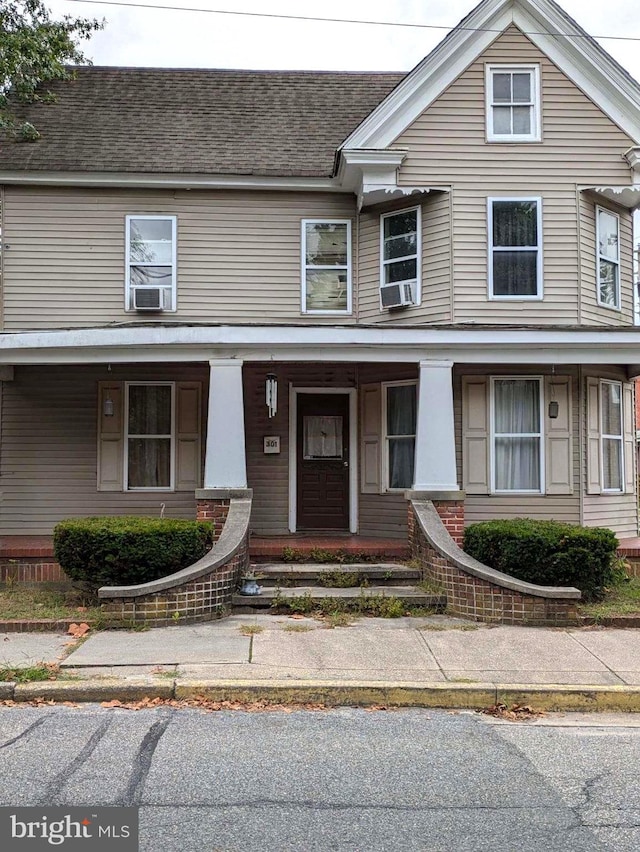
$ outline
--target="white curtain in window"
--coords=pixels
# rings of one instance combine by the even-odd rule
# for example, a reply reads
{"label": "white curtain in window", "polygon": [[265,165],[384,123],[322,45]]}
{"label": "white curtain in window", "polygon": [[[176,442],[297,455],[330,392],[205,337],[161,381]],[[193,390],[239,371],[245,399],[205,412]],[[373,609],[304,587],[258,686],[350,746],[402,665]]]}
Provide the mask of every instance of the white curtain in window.
{"label": "white curtain in window", "polygon": [[304,416],[304,459],[323,458],[342,458],[343,452],[343,444],[342,437],[343,429],[342,416]]}
{"label": "white curtain in window", "polygon": [[495,405],[495,489],[501,491],[540,491],[540,397],[539,382],[535,380],[497,380],[494,385]]}

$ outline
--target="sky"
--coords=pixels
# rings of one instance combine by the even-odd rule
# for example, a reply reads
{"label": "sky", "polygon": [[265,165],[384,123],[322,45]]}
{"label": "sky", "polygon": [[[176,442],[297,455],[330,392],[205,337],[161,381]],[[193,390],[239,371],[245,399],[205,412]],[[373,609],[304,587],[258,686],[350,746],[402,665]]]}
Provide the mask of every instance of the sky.
{"label": "sky", "polygon": [[[178,11],[111,5],[81,0],[44,0],[57,18],[63,15],[106,18],[106,28],[86,43],[84,53],[97,65],[265,69],[370,70],[409,71],[476,5],[472,0],[325,0],[321,3],[298,0],[122,0],[133,5],[154,4],[181,7]],[[561,6],[593,37],[612,36],[635,37],[637,41],[599,39],[603,47],[636,78],[640,81],[640,4],[635,0],[570,0],[562,0]],[[207,9],[357,19],[361,20],[427,24],[445,29],[410,28],[347,23],[309,22],[187,11],[185,7]]]}

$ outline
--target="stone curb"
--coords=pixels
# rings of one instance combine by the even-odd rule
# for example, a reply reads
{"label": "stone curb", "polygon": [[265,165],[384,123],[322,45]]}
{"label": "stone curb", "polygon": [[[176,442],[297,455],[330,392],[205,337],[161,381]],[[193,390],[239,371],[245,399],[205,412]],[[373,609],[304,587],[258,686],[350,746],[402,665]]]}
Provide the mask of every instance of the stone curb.
{"label": "stone curb", "polygon": [[458,709],[484,709],[498,703],[507,705],[524,704],[537,711],[559,711],[640,712],[640,686],[538,685],[504,685],[488,683],[463,684],[399,682],[395,683],[323,681],[279,681],[263,682],[235,680],[202,680],[188,679],[160,684],[128,683],[116,679],[65,682],[61,681],[34,682],[26,684],[0,683],[0,698],[24,702],[37,700],[78,702],[137,701],[144,699],[186,699],[201,697],[214,701],[227,701],[243,703],[265,702],[275,704],[323,704],[327,706],[371,706]]}

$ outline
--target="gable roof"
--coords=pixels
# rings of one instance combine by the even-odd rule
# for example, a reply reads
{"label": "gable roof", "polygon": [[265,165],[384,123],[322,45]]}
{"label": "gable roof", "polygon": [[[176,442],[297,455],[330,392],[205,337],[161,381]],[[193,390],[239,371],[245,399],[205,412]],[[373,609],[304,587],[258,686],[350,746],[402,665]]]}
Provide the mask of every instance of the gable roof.
{"label": "gable roof", "polygon": [[333,173],[335,152],[345,138],[405,75],[396,73],[291,72],[80,67],[75,80],[55,83],[49,87],[59,98],[54,105],[31,105],[20,110],[20,116],[34,123],[42,135],[36,143],[0,143],[0,170],[200,174],[204,175],[329,176]]}
{"label": "gable roof", "polygon": [[428,56],[418,64],[344,142],[342,148],[385,148],[395,140],[509,26],[515,25],[636,143],[640,143],[640,85],[553,0],[484,0],[458,24]]}

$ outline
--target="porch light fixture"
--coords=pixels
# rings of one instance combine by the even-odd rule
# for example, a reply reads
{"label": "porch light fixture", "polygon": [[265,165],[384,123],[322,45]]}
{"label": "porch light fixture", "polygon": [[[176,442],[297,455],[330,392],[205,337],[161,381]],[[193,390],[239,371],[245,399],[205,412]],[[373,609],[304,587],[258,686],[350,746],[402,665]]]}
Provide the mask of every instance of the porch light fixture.
{"label": "porch light fixture", "polygon": [[266,403],[268,410],[269,419],[275,417],[277,410],[277,376],[272,373],[268,373],[266,377],[265,389],[266,395]]}
{"label": "porch light fixture", "polygon": [[557,419],[559,412],[559,405],[558,401],[550,400],[548,407],[548,415],[550,419]]}
{"label": "porch light fixture", "polygon": [[113,401],[110,397],[106,397],[103,402],[103,413],[105,417],[110,417],[114,416],[114,405]]}

